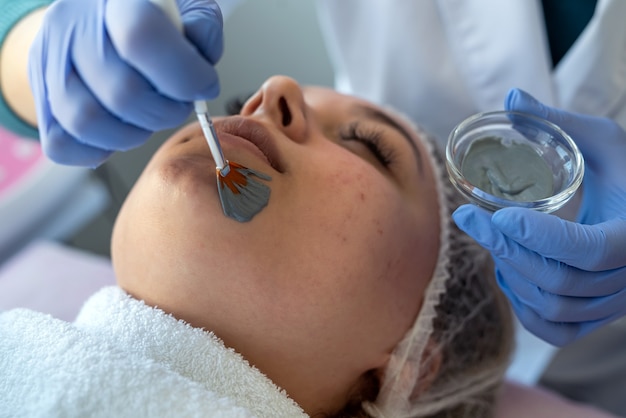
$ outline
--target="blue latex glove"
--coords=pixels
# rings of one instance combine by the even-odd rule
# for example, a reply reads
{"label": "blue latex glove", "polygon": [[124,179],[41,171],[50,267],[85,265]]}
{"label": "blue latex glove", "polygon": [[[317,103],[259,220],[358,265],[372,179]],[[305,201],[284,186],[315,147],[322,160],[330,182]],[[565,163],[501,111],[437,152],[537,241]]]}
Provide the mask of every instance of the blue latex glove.
{"label": "blue latex glove", "polygon": [[527,112],[548,119],[569,133],[579,147],[585,159],[586,169],[583,184],[583,199],[576,222],[569,222],[555,216],[520,208],[505,208],[492,214],[472,205],[461,206],[453,215],[458,226],[491,252],[495,262],[498,283],[510,300],[518,318],[527,329],[544,340],[558,346],[564,345],[626,314],[626,133],[615,123],[608,119],[573,114],[544,106],[526,93],[519,90],[512,90],[506,98],[505,109]]}
{"label": "blue latex glove", "polygon": [[132,149],[144,143],[153,132],[178,126],[190,115],[193,100],[215,98],[220,91],[215,66],[223,51],[222,15],[214,0],[177,0],[185,31],[184,37],[160,9],[147,0],[57,0],[50,7],[30,51],[29,74],[37,111],[40,138],[44,152],[54,161],[64,164],[96,167],[115,151]]}

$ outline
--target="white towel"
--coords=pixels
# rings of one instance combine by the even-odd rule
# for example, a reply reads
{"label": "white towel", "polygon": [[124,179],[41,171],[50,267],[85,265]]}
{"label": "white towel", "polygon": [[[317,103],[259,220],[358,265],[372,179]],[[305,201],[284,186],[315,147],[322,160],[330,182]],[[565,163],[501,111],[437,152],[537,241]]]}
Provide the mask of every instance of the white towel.
{"label": "white towel", "polygon": [[0,314],[0,417],[229,417],[254,417],[291,418],[307,416],[295,402],[237,353],[227,347],[213,334],[191,326],[130,297],[118,287],[108,287],[101,290],[88,300],[73,324],[34,311],[19,309]]}

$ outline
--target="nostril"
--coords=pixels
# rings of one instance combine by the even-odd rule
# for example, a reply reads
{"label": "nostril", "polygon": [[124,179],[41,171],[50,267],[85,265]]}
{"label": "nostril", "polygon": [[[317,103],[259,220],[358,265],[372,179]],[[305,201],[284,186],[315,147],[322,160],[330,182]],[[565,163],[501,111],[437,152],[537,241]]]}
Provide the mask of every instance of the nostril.
{"label": "nostril", "polygon": [[279,102],[279,107],[282,114],[282,125],[286,127],[290,124],[292,120],[292,116],[289,107],[285,98],[284,97],[280,97]]}

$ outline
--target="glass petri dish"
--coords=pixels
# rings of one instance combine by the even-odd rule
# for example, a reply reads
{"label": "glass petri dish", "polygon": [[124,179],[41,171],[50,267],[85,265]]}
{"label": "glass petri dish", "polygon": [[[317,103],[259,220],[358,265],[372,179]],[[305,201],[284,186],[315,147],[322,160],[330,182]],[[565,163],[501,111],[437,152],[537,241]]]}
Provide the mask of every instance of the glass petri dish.
{"label": "glass petri dish", "polygon": [[571,137],[558,126],[546,120],[530,114],[507,111],[497,111],[476,114],[466,119],[454,128],[449,137],[446,148],[446,166],[450,180],[456,189],[471,202],[491,211],[507,207],[522,207],[548,213],[557,210],[570,200],[582,182],[584,174],[584,161],[581,153]]}

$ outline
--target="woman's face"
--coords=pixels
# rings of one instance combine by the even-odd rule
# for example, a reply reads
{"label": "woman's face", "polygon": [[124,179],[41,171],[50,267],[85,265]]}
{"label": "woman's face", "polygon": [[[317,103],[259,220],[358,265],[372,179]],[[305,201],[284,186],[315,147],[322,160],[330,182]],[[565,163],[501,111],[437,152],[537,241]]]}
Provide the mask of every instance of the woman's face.
{"label": "woman's face", "polygon": [[422,296],[433,272],[439,246],[439,211],[434,177],[426,150],[411,129],[372,104],[322,88],[303,88],[287,77],[272,77],[246,103],[240,115],[213,121],[227,159],[272,176],[269,204],[247,224],[224,217],[217,192],[215,165],[198,125],[190,125],[167,141],[153,157],[125,202],[116,224],[111,252],[120,285],[130,293],[198,327],[212,331],[288,392],[309,414],[342,406],[358,378],[368,370],[383,368],[391,351],[414,321],[420,307]]}

